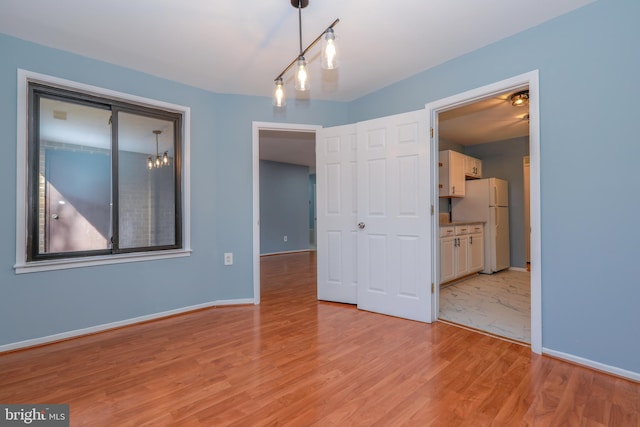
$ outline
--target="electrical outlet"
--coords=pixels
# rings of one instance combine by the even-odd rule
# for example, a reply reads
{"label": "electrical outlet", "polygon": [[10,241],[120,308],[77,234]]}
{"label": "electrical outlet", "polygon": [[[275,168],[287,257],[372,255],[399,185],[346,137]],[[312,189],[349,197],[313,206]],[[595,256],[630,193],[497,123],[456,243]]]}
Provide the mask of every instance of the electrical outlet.
{"label": "electrical outlet", "polygon": [[225,253],[224,256],[224,266],[233,265],[233,254],[231,253]]}
{"label": "electrical outlet", "polygon": [[286,235],[284,235],[284,242],[287,242],[288,240],[288,236]]}

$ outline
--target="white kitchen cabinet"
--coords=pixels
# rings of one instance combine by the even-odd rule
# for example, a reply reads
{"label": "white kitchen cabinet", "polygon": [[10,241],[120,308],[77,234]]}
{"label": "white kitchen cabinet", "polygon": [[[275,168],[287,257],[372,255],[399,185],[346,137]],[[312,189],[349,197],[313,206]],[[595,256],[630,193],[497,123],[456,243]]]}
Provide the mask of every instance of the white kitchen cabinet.
{"label": "white kitchen cabinet", "polygon": [[464,172],[465,164],[465,155],[455,151],[449,150],[439,151],[439,197],[464,197],[465,193],[465,176]]}
{"label": "white kitchen cabinet", "polygon": [[474,224],[470,226],[469,245],[469,273],[474,273],[480,271],[484,268],[484,241],[483,224]]}
{"label": "white kitchen cabinet", "polygon": [[465,224],[445,226],[440,227],[440,284],[445,283],[480,271],[484,268],[483,224],[477,223],[475,224]]}
{"label": "white kitchen cabinet", "polygon": [[444,283],[455,279],[456,275],[454,260],[455,258],[455,236],[447,237],[440,238],[440,243],[439,247],[440,253],[440,283]]}
{"label": "white kitchen cabinet", "polygon": [[469,235],[457,235],[455,245],[455,255],[454,257],[456,261],[455,270],[455,277],[462,277],[469,274]]}
{"label": "white kitchen cabinet", "polygon": [[469,156],[465,155],[464,160],[464,172],[465,178],[469,178],[473,179],[482,178],[482,160]]}

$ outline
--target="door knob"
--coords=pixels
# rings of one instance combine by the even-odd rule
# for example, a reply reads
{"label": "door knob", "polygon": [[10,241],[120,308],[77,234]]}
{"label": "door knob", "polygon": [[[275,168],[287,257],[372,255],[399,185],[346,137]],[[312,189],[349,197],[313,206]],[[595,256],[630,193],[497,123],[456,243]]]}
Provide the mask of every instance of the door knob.
{"label": "door knob", "polygon": [[52,214],[52,218],[55,220],[58,220],[59,218],[58,214]]}
{"label": "door knob", "polygon": [[358,224],[358,228],[360,229],[364,229],[365,227],[365,223],[361,222],[359,223]]}

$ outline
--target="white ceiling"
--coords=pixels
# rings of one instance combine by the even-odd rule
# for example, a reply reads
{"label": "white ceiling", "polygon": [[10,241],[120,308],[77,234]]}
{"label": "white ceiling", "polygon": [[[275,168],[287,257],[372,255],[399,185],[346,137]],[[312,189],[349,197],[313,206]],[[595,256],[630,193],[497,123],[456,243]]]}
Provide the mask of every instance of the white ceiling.
{"label": "white ceiling", "polygon": [[[0,0],[0,32],[38,43],[116,64],[219,93],[272,96],[273,80],[298,54],[298,13],[288,0],[264,0],[245,2],[214,0],[121,0],[99,1],[75,0]],[[350,101],[422,71],[536,25],[589,3],[594,0],[407,0],[400,2],[377,0],[310,0],[309,6],[302,10],[303,48],[337,18],[341,21],[335,28],[340,50],[341,69],[322,73],[319,64],[319,45],[307,55],[311,76],[311,98],[341,101]],[[284,77],[289,99],[294,93],[290,72]]]}
{"label": "white ceiling", "polygon": [[[271,96],[274,78],[298,55],[298,12],[288,0],[262,0],[250,2],[238,2],[218,0],[120,0],[100,1],[74,0],[0,0],[0,32],[34,42],[123,66],[218,93]],[[417,73],[591,3],[596,0],[406,0],[400,3],[380,0],[309,0],[309,6],[302,10],[303,48],[337,18],[341,21],[335,28],[339,51],[340,69],[333,71],[322,71],[319,65],[319,46],[312,49],[307,56],[311,78],[311,94],[297,97],[342,101],[350,101]],[[311,137],[295,134],[289,135],[266,135],[261,140],[261,158],[300,164],[315,164]],[[453,119],[451,128],[471,130],[475,139],[489,123],[498,123],[501,119],[488,120],[475,113],[465,117],[477,116],[476,125],[460,124],[461,117]],[[445,125],[439,132],[454,142],[471,141],[471,136],[452,135]],[[285,87],[289,98],[295,96],[290,72],[285,75]],[[153,145],[153,135],[148,131],[149,143]],[[299,145],[291,149],[294,138]]]}
{"label": "white ceiling", "polygon": [[299,165],[308,166],[311,173],[315,172],[315,132],[280,131],[270,130],[261,130],[259,134],[259,159]]}
{"label": "white ceiling", "polygon": [[520,89],[500,94],[446,111],[439,113],[438,118],[438,137],[443,140],[466,146],[505,140],[529,135],[529,111],[528,104],[515,107],[511,104],[510,98],[515,93],[527,88]]}

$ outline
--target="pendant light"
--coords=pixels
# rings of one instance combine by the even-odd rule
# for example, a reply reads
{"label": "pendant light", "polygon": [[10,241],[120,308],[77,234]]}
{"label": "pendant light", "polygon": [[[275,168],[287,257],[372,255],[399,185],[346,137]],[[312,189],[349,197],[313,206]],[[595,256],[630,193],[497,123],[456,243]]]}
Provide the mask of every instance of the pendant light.
{"label": "pendant light", "polygon": [[275,86],[273,94],[273,105],[277,107],[282,107],[286,105],[285,94],[283,83],[283,75],[295,65],[294,86],[297,91],[309,91],[309,79],[308,66],[305,57],[306,52],[317,43],[324,35],[322,55],[322,68],[329,70],[337,68],[337,51],[335,43],[335,36],[333,28],[340,20],[337,19],[327,28],[305,49],[302,48],[302,26],[301,13],[302,9],[308,6],[309,0],[291,0],[291,5],[298,9],[299,25],[299,54],[274,80]]}
{"label": "pendant light", "polygon": [[335,44],[335,36],[333,28],[328,28],[325,33],[325,36],[323,40],[322,53],[322,68],[328,70],[332,70],[337,68],[337,52]]}
{"label": "pendant light", "polygon": [[[297,67],[295,75],[295,89],[299,91],[307,91],[309,88],[308,76],[306,68],[306,61],[304,57],[304,53],[302,47],[302,24],[301,20],[302,0],[297,0],[298,18],[299,16],[299,51],[300,53],[297,62]],[[306,0],[305,8],[308,4],[308,0]],[[295,0],[291,0],[293,6],[294,4]]]}
{"label": "pendant light", "polygon": [[147,169],[150,170],[161,167],[168,166],[169,162],[168,151],[164,151],[162,157],[160,156],[159,151],[159,135],[163,132],[160,130],[152,130],[155,135],[156,145],[156,153],[155,157],[150,155],[147,160]]}
{"label": "pendant light", "polygon": [[306,67],[306,61],[304,56],[299,56],[297,62],[297,66],[295,76],[295,89],[299,91],[307,91],[309,88],[308,75]]}
{"label": "pendant light", "polygon": [[278,77],[275,82],[275,86],[273,98],[273,105],[276,107],[284,107],[286,104],[285,92],[284,89],[282,77]]}

